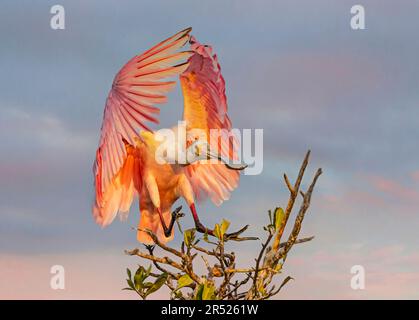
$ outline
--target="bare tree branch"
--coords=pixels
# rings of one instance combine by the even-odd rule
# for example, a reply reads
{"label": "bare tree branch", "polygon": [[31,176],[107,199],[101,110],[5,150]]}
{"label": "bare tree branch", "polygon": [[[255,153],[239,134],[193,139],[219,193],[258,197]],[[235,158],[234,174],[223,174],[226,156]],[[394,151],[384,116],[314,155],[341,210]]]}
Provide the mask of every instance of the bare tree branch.
{"label": "bare tree branch", "polygon": [[304,173],[307,167],[310,155],[310,149],[306,154],[298,174],[294,187],[292,187],[286,175],[283,176],[290,192],[290,196],[288,202],[285,212],[285,220],[281,229],[277,233],[273,245],[273,250],[275,251],[278,249],[281,239],[289,218],[291,214],[294,204],[298,194],[302,179],[303,179]]}

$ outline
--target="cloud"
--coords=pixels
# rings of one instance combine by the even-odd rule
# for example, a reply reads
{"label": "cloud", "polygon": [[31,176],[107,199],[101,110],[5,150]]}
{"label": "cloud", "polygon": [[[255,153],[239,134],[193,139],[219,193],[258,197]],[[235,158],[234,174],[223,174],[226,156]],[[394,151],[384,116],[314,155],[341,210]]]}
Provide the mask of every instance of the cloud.
{"label": "cloud", "polygon": [[411,177],[415,182],[419,182],[419,170],[417,171],[415,171],[411,173]]}
{"label": "cloud", "polygon": [[[400,244],[373,247],[352,243],[341,246],[309,252],[300,246],[290,254],[285,265],[282,278],[288,275],[295,277],[276,298],[283,299],[383,299],[418,298],[417,288],[419,255]],[[138,261],[132,257],[124,256],[120,250],[111,248],[90,252],[67,254],[18,255],[12,254],[0,254],[0,281],[12,285],[0,287],[0,298],[6,299],[137,299],[131,292],[123,291],[126,267],[135,268]],[[66,290],[51,290],[49,285],[51,277],[50,267],[57,264],[65,267]],[[364,266],[366,273],[366,289],[355,291],[350,286],[351,275],[350,268],[356,264]],[[240,256],[240,263],[252,261],[252,253],[244,252]],[[164,291],[151,298],[165,298],[168,292]],[[275,281],[280,281],[281,277]]]}
{"label": "cloud", "polygon": [[393,197],[401,201],[413,202],[415,203],[419,201],[419,190],[414,188],[403,185],[397,181],[383,177],[377,176],[373,176],[369,178],[369,179],[373,187],[375,187],[378,191],[387,196]]}
{"label": "cloud", "polygon": [[[126,267],[135,268],[136,264],[132,257],[124,256],[122,252],[118,250],[118,252],[109,249],[104,252],[77,253],[70,255],[65,254],[35,255],[0,255],[0,282],[7,285],[0,286],[0,299],[117,299],[137,299],[136,295],[130,292],[121,290],[126,286],[125,278],[126,274]],[[53,275],[49,272],[54,265],[63,265],[65,273],[65,290],[51,290],[50,282]],[[162,297],[160,293],[151,298]]]}
{"label": "cloud", "polygon": [[377,211],[377,209],[383,212],[391,212],[392,215],[397,214],[401,215],[412,214],[416,215],[418,204],[419,206],[419,190],[414,183],[414,177],[407,175],[403,182],[399,182],[400,177],[394,177],[379,175],[364,172],[355,174],[350,178],[348,178],[345,186],[335,186],[340,191],[326,191],[320,195],[320,207],[337,213],[353,213],[358,211],[361,206],[365,209]]}
{"label": "cloud", "polygon": [[8,142],[7,146],[12,149],[14,145],[11,141],[17,140],[24,146],[31,148],[40,148],[49,150],[62,151],[77,153],[85,152],[93,149],[96,144],[93,134],[86,132],[79,132],[70,128],[68,125],[59,118],[51,114],[47,114],[40,112],[29,112],[19,108],[2,108],[0,111],[0,130],[2,138],[6,143]]}
{"label": "cloud", "polygon": [[[418,256],[416,252],[409,252],[404,245],[397,244],[372,248],[367,245],[348,245],[334,247],[332,252],[328,250],[321,250],[310,253],[305,252],[290,256],[287,262],[286,273],[296,278],[290,283],[279,298],[326,299],[413,299],[418,298],[417,287],[417,279],[419,279]],[[353,265],[362,265],[365,269],[366,290],[353,290],[350,285],[352,275],[349,271]]]}

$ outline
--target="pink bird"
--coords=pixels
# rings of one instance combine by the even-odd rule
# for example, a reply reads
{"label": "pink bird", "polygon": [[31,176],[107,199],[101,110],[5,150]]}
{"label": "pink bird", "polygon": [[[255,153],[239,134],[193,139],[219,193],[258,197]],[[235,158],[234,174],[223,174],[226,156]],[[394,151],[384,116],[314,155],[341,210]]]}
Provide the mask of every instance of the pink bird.
{"label": "pink bird", "polygon": [[[173,239],[173,227],[176,217],[171,208],[179,198],[184,198],[191,211],[197,231],[213,235],[212,230],[203,226],[198,217],[195,204],[196,200],[203,200],[208,197],[217,205],[228,199],[232,190],[237,187],[239,179],[239,171],[246,166],[228,164],[231,160],[237,158],[237,150],[231,147],[233,141],[222,139],[214,141],[208,138],[210,130],[215,129],[231,130],[232,126],[228,116],[224,82],[217,59],[210,46],[200,44],[194,37],[190,36],[191,28],[188,28],[163,41],[127,62],[115,77],[105,107],[99,145],[94,166],[96,196],[93,208],[93,215],[97,223],[102,226],[107,226],[113,221],[118,212],[122,214],[128,212],[134,197],[139,196],[140,214],[137,236],[138,241],[149,244],[153,242],[149,235],[143,230],[150,230],[164,243]],[[157,116],[161,110],[154,105],[167,102],[166,94],[176,85],[176,81],[170,81],[166,78],[179,76],[184,99],[183,118],[186,124],[186,153],[188,161],[184,164],[177,161],[180,151],[174,143],[164,147],[156,134],[147,126],[151,123],[159,123]],[[156,150],[163,148],[175,150],[173,162],[161,164],[156,160]],[[177,138],[181,133],[181,128],[179,124],[172,129]],[[202,136],[202,131],[208,134]]]}

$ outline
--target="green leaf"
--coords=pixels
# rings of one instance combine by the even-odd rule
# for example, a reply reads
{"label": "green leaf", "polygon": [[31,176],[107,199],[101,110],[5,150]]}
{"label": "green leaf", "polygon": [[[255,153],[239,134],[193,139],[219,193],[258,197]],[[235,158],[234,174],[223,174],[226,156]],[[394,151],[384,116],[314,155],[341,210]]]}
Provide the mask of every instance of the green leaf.
{"label": "green leaf", "polygon": [[145,274],[147,278],[150,274],[152,269],[152,265],[150,264],[145,273]]}
{"label": "green leaf", "polygon": [[204,285],[203,284],[199,285],[199,286],[197,290],[197,293],[194,299],[197,300],[202,300],[202,296],[204,288]]}
{"label": "green leaf", "polygon": [[147,272],[144,268],[143,266],[139,266],[134,276],[134,280],[135,288],[138,290],[143,287],[143,283],[146,278],[148,277]]}
{"label": "green leaf", "polygon": [[219,224],[215,224],[214,231],[214,235],[220,240],[222,240],[222,236],[221,229]]}
{"label": "green leaf", "polygon": [[184,241],[186,246],[189,247],[190,247],[193,242],[194,242],[195,238],[195,229],[189,229],[184,231]]}
{"label": "green leaf", "polygon": [[215,224],[214,230],[214,234],[219,240],[223,240],[224,234],[225,234],[227,230],[230,225],[230,222],[227,220],[223,219],[220,224]]}
{"label": "green leaf", "polygon": [[279,230],[285,222],[285,213],[283,209],[279,207],[277,208],[276,208],[274,213],[275,223],[275,230]]}
{"label": "green leaf", "polygon": [[131,279],[127,279],[127,283],[132,290],[135,290],[135,288],[134,284]]}
{"label": "green leaf", "polygon": [[131,272],[129,268],[126,269],[128,277],[130,280],[131,278]]}
{"label": "green leaf", "polygon": [[282,269],[283,265],[282,263],[278,263],[275,268],[275,272],[276,271],[278,272]]}
{"label": "green leaf", "polygon": [[177,286],[176,290],[178,290],[182,288],[190,285],[194,282],[190,277],[188,274],[184,274],[179,278],[177,282]]}
{"label": "green leaf", "polygon": [[215,287],[214,285],[210,283],[206,283],[204,286],[202,293],[202,300],[214,300],[215,298]]}
{"label": "green leaf", "polygon": [[227,220],[223,219],[221,223],[221,233],[223,237],[224,235],[225,234],[227,230],[230,225],[230,222]]}
{"label": "green leaf", "polygon": [[151,287],[145,292],[145,296],[147,296],[154,292],[155,292],[161,288],[165,283],[167,279],[168,275],[165,273],[163,273],[163,274],[159,276]]}
{"label": "green leaf", "polygon": [[139,265],[139,266],[136,271],[134,276],[137,275],[143,274],[145,270],[143,266]]}
{"label": "green leaf", "polygon": [[209,242],[208,233],[206,233],[204,234],[202,239],[206,242],[208,243]]}

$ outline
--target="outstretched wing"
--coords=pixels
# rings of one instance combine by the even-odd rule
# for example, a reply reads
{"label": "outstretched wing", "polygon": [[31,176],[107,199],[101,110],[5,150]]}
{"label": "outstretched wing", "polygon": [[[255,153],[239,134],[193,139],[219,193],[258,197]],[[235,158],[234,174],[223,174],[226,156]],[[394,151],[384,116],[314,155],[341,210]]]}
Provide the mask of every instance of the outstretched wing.
{"label": "outstretched wing", "polygon": [[[221,74],[221,70],[216,55],[212,53],[212,47],[200,44],[193,36],[190,40],[191,45],[191,49],[195,54],[189,58],[189,67],[180,77],[181,85],[184,97],[184,119],[186,122],[187,130],[196,129],[206,130],[206,136],[209,137],[211,129],[217,129],[229,131],[232,129],[231,122],[227,114],[227,101],[225,91],[225,81]],[[239,179],[239,172],[235,170],[231,170],[221,163],[210,163],[201,161],[185,167],[186,174],[193,187],[196,197],[201,200],[209,196],[214,203],[218,205],[229,198],[231,191],[237,187]],[[226,158],[233,159],[237,158],[236,150],[233,150],[231,140],[229,139],[221,139],[221,142],[210,138],[210,143],[212,150],[217,150],[219,154]]]}
{"label": "outstretched wing", "polygon": [[[191,55],[191,51],[179,51],[188,41],[191,28],[188,28],[163,41],[140,55],[136,56],[126,63],[116,76],[106,102],[104,113],[99,146],[96,153],[94,168],[96,195],[93,211],[96,221],[103,226],[110,224],[119,210],[128,211],[135,191],[132,185],[134,175],[140,171],[132,171],[142,168],[133,165],[125,147],[124,141],[135,146],[135,139],[138,135],[139,130],[150,130],[147,123],[158,123],[159,108],[154,105],[164,103],[168,100],[166,95],[175,85],[177,81],[162,81],[166,78],[180,74],[185,71],[189,64],[187,60]],[[136,158],[133,152],[132,157]]]}

